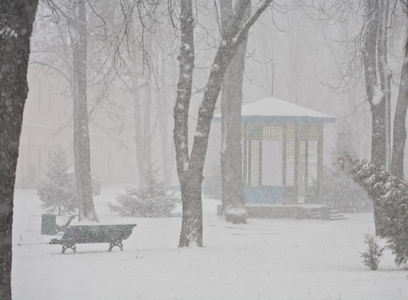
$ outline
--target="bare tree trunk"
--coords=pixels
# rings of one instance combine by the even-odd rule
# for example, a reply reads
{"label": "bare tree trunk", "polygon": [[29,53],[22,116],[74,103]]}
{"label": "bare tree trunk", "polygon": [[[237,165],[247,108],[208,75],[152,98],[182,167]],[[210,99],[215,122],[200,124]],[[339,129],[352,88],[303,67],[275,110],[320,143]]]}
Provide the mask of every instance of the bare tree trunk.
{"label": "bare tree trunk", "polygon": [[[151,145],[150,122],[150,111],[151,105],[150,101],[151,95],[150,88],[149,86],[145,86],[140,89],[145,91],[141,94],[140,91],[133,91],[134,97],[134,106],[135,128],[136,156],[137,154],[137,164],[139,175],[139,186],[145,186],[149,181],[149,177],[151,174]],[[146,82],[145,85],[149,85]]]}
{"label": "bare tree trunk", "polygon": [[371,161],[379,166],[385,167],[386,153],[386,147],[385,124],[385,118],[384,120],[385,112],[385,101],[381,99],[381,102],[375,105],[371,105],[372,121],[372,134],[371,157]]}
{"label": "bare tree trunk", "polygon": [[28,91],[27,72],[30,49],[30,38],[37,8],[38,0],[29,1],[15,0],[2,0],[0,4],[0,117],[0,197],[1,201],[0,218],[0,269],[0,299],[12,300],[11,288],[12,244],[13,204],[15,178],[22,123],[23,111]]}
{"label": "bare tree trunk", "polygon": [[133,42],[129,45],[131,45],[130,51],[133,58],[131,63],[133,76],[131,76],[131,84],[132,82],[131,93],[133,98],[134,120],[134,125],[135,133],[134,138],[136,146],[136,153],[137,165],[139,176],[139,185],[143,186],[145,183],[146,175],[144,167],[143,159],[144,139],[143,141],[142,111],[143,107],[141,99],[141,90],[139,85],[138,66],[136,59],[137,53]]}
{"label": "bare tree trunk", "polygon": [[159,121],[160,123],[159,130],[160,128],[162,157],[163,179],[163,183],[168,186],[171,185],[171,157],[172,159],[171,152],[172,146],[170,143],[168,136],[169,135],[168,128],[169,127],[168,123],[168,110],[166,98],[161,101],[162,105],[161,110],[161,116]]}
{"label": "bare tree trunk", "polygon": [[[159,95],[159,105],[158,109],[160,114],[159,121],[159,127],[161,138],[162,165],[163,171],[163,183],[168,186],[172,185],[171,184],[171,164],[172,158],[171,154],[172,146],[169,140],[169,114],[170,116],[168,102],[166,96],[165,82],[162,80]],[[166,68],[165,63],[161,57],[160,63],[161,62],[160,70],[162,79],[165,80],[166,78]]]}
{"label": "bare tree trunk", "polygon": [[73,87],[74,109],[74,153],[76,181],[79,205],[79,221],[86,219],[90,221],[99,221],[94,205],[93,199],[91,179],[90,146],[88,122],[87,97],[87,75],[86,71],[87,65],[87,39],[86,16],[86,9],[84,1],[80,1],[73,9],[73,16],[78,15],[75,24],[69,20],[71,42],[73,53]]}
{"label": "bare tree trunk", "polygon": [[[148,183],[148,179],[151,173],[151,146],[150,111],[151,105],[150,101],[151,95],[150,87],[148,82],[146,82],[140,87],[138,83],[139,79],[132,75],[132,92],[134,100],[134,109],[135,131],[136,154],[138,171],[139,173],[139,185],[144,186]],[[135,74],[137,74],[138,66],[133,62],[133,70]]]}
{"label": "bare tree trunk", "polygon": [[[144,66],[144,61],[140,65],[137,60],[139,55],[135,42],[133,42],[130,47],[132,58],[132,73],[134,74],[132,77],[132,92],[134,100],[135,135],[137,162],[137,166],[139,174],[139,186],[145,186],[148,182],[152,172],[151,153],[151,106],[152,96],[150,79],[151,81],[151,71],[148,66]],[[147,53],[151,54],[152,44],[150,33],[146,33],[148,34],[147,38],[143,41]],[[135,26],[132,30],[138,30]]]}
{"label": "bare tree trunk", "polygon": [[230,19],[229,24],[222,41],[218,48],[205,89],[204,95],[198,111],[198,119],[190,158],[188,151],[188,111],[191,95],[192,80],[194,61],[194,20],[191,0],[182,0],[180,17],[181,35],[181,52],[179,57],[180,65],[179,79],[174,114],[175,123],[174,130],[174,139],[176,150],[177,169],[181,188],[183,210],[182,225],[179,247],[186,247],[192,245],[203,246],[202,236],[203,232],[202,205],[201,193],[203,177],[203,170],[208,143],[208,139],[216,101],[220,92],[223,77],[227,67],[236,53],[238,48],[244,40],[250,28],[272,1],[268,0],[263,1],[248,21],[241,27],[242,19],[250,1],[244,0],[238,2]]}
{"label": "bare tree trunk", "polygon": [[[139,175],[139,185],[142,186],[146,184],[146,180],[147,176],[145,171],[143,159],[144,155],[144,145],[142,121],[142,107],[140,93],[137,81],[137,78],[133,78],[132,83],[133,81],[133,92],[132,90],[134,101],[134,106],[135,134],[136,152],[137,164]],[[134,77],[136,76],[131,76]]]}
{"label": "bare tree trunk", "polygon": [[[242,179],[242,159],[241,136],[241,115],[243,78],[245,65],[245,56],[247,40],[246,37],[228,67],[226,71],[222,85],[221,110],[221,121],[222,135],[221,158],[222,190],[222,201],[223,215],[227,222],[240,223],[246,223],[247,215],[245,207],[245,200],[244,187]],[[227,24],[232,12],[232,0],[222,1],[220,5],[221,11],[221,22],[222,30],[226,30]],[[250,16],[250,9],[247,9],[247,13],[243,20],[244,21]]]}
{"label": "bare tree trunk", "polygon": [[[179,244],[179,247],[188,247],[192,242],[199,246],[203,246],[202,237],[202,211],[200,178],[193,178],[197,183],[192,183],[192,178],[189,164],[188,135],[188,115],[191,96],[194,64],[194,26],[193,5],[191,0],[181,0],[180,26],[181,28],[181,52],[179,57],[180,67],[180,71],[177,92],[177,97],[174,109],[174,139],[176,154],[177,170],[180,184],[182,200],[182,225]],[[194,184],[199,186],[195,191]]]}
{"label": "bare tree trunk", "polygon": [[[406,141],[407,134],[406,131],[406,118],[408,103],[408,38],[405,44],[403,64],[402,66],[400,82],[399,91],[394,118],[393,139],[393,147],[391,167],[391,173],[401,179],[404,179],[404,152]],[[406,9],[407,17],[408,15],[408,4]]]}
{"label": "bare tree trunk", "polygon": [[152,175],[151,149],[151,141],[152,137],[151,132],[151,111],[152,93],[152,89],[150,79],[148,75],[146,81],[143,87],[144,92],[143,95],[143,166],[145,174],[145,178],[144,179],[145,183],[149,182]]}
{"label": "bare tree trunk", "polygon": [[388,36],[387,31],[389,26],[388,22],[389,8],[389,0],[379,0],[379,26],[377,47],[378,63],[378,68],[380,79],[381,85],[381,90],[384,101],[384,120],[385,142],[385,164],[384,166],[386,171],[390,171],[391,153],[391,129],[390,131],[391,123],[391,74],[387,62],[387,52]]}
{"label": "bare tree trunk", "polygon": [[[387,9],[387,5],[381,0],[366,0],[366,26],[364,52],[364,63],[367,98],[371,108],[372,118],[372,133],[371,156],[371,161],[382,168],[387,168],[389,164],[389,142],[390,144],[389,134],[390,124],[386,125],[389,121],[390,78],[390,74],[388,73],[386,64],[387,48],[387,32],[388,12],[380,11],[380,9]],[[380,228],[382,228],[382,224],[380,208],[377,203],[376,199],[373,199],[374,220],[377,235],[381,235]],[[378,72],[379,78],[377,76]]]}

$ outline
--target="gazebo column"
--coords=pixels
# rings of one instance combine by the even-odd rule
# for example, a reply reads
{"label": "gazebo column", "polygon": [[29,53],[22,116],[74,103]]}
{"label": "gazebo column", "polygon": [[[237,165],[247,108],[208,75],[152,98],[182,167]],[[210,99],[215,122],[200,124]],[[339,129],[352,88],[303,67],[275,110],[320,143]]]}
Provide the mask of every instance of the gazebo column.
{"label": "gazebo column", "polygon": [[247,161],[248,173],[248,186],[253,186],[252,179],[252,140],[248,138],[247,142],[248,146],[248,157]]}
{"label": "gazebo column", "polygon": [[248,131],[247,124],[244,123],[243,126],[243,139],[242,137],[243,145],[243,161],[242,165],[243,169],[242,171],[243,177],[244,186],[246,187],[248,184]]}
{"label": "gazebo column", "polygon": [[323,126],[319,124],[319,134],[317,144],[317,199],[318,203],[322,203],[322,191],[323,171]]}
{"label": "gazebo column", "polygon": [[307,138],[305,141],[305,154],[304,152],[305,158],[305,167],[304,182],[304,186],[305,200],[304,198],[305,203],[307,203],[308,189],[308,181],[309,165],[308,167],[309,161],[309,142]]}
{"label": "gazebo column", "polygon": [[285,123],[283,124],[282,141],[282,145],[283,149],[282,154],[282,203],[286,202],[285,201],[286,189],[287,169],[287,124]]}
{"label": "gazebo column", "polygon": [[294,200],[295,204],[298,204],[299,181],[299,166],[300,156],[299,137],[299,125],[295,123],[295,130],[294,149],[294,195]]}
{"label": "gazebo column", "polygon": [[258,140],[258,176],[258,186],[262,186],[262,154],[263,152],[262,147],[263,143],[262,130],[262,126],[261,128],[260,137]]}

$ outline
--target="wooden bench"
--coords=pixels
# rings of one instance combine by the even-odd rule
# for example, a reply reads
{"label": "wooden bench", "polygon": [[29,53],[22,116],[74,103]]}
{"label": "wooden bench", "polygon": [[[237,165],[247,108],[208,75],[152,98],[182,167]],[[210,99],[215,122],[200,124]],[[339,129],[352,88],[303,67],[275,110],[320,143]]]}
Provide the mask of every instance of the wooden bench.
{"label": "wooden bench", "polygon": [[122,241],[127,239],[131,235],[132,231],[136,224],[128,224],[124,225],[81,225],[71,226],[66,229],[64,234],[61,239],[51,239],[50,244],[62,244],[62,253],[65,253],[66,249],[72,249],[75,254],[76,252],[76,244],[87,243],[109,243],[109,252],[115,246],[119,247],[122,252],[123,250],[123,245]]}

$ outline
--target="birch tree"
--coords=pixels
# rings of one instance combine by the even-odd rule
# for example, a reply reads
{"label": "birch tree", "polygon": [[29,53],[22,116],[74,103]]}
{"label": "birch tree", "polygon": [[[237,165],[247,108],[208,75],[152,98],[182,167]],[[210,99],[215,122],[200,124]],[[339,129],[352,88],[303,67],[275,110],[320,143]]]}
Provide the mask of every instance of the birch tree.
{"label": "birch tree", "polygon": [[1,200],[0,215],[0,299],[12,300],[11,288],[12,242],[13,208],[14,187],[21,129],[22,125],[23,111],[28,91],[27,72],[30,49],[30,38],[37,8],[38,0],[27,1],[21,0],[2,0],[0,4],[0,196]]}
{"label": "birch tree", "polygon": [[216,52],[198,112],[198,119],[191,152],[189,154],[188,127],[188,114],[192,91],[195,50],[194,45],[194,16],[192,0],[180,0],[180,34],[181,42],[179,60],[179,80],[178,80],[176,101],[174,109],[174,132],[173,136],[175,145],[177,170],[181,189],[182,201],[182,224],[179,247],[198,246],[203,247],[203,231],[202,198],[201,191],[202,187],[204,163],[208,144],[208,139],[216,101],[220,92],[222,82],[226,69],[245,38],[250,28],[273,0],[262,0],[245,23],[242,22],[246,10],[249,4],[249,0],[237,1],[232,14]]}

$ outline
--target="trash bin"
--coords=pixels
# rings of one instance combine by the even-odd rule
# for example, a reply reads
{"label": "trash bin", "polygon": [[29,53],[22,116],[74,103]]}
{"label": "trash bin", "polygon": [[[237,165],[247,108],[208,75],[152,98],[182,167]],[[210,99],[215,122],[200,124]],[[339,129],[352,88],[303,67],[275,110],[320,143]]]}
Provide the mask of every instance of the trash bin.
{"label": "trash bin", "polygon": [[42,215],[41,234],[44,235],[54,235],[56,231],[56,215],[50,214],[46,214]]}

